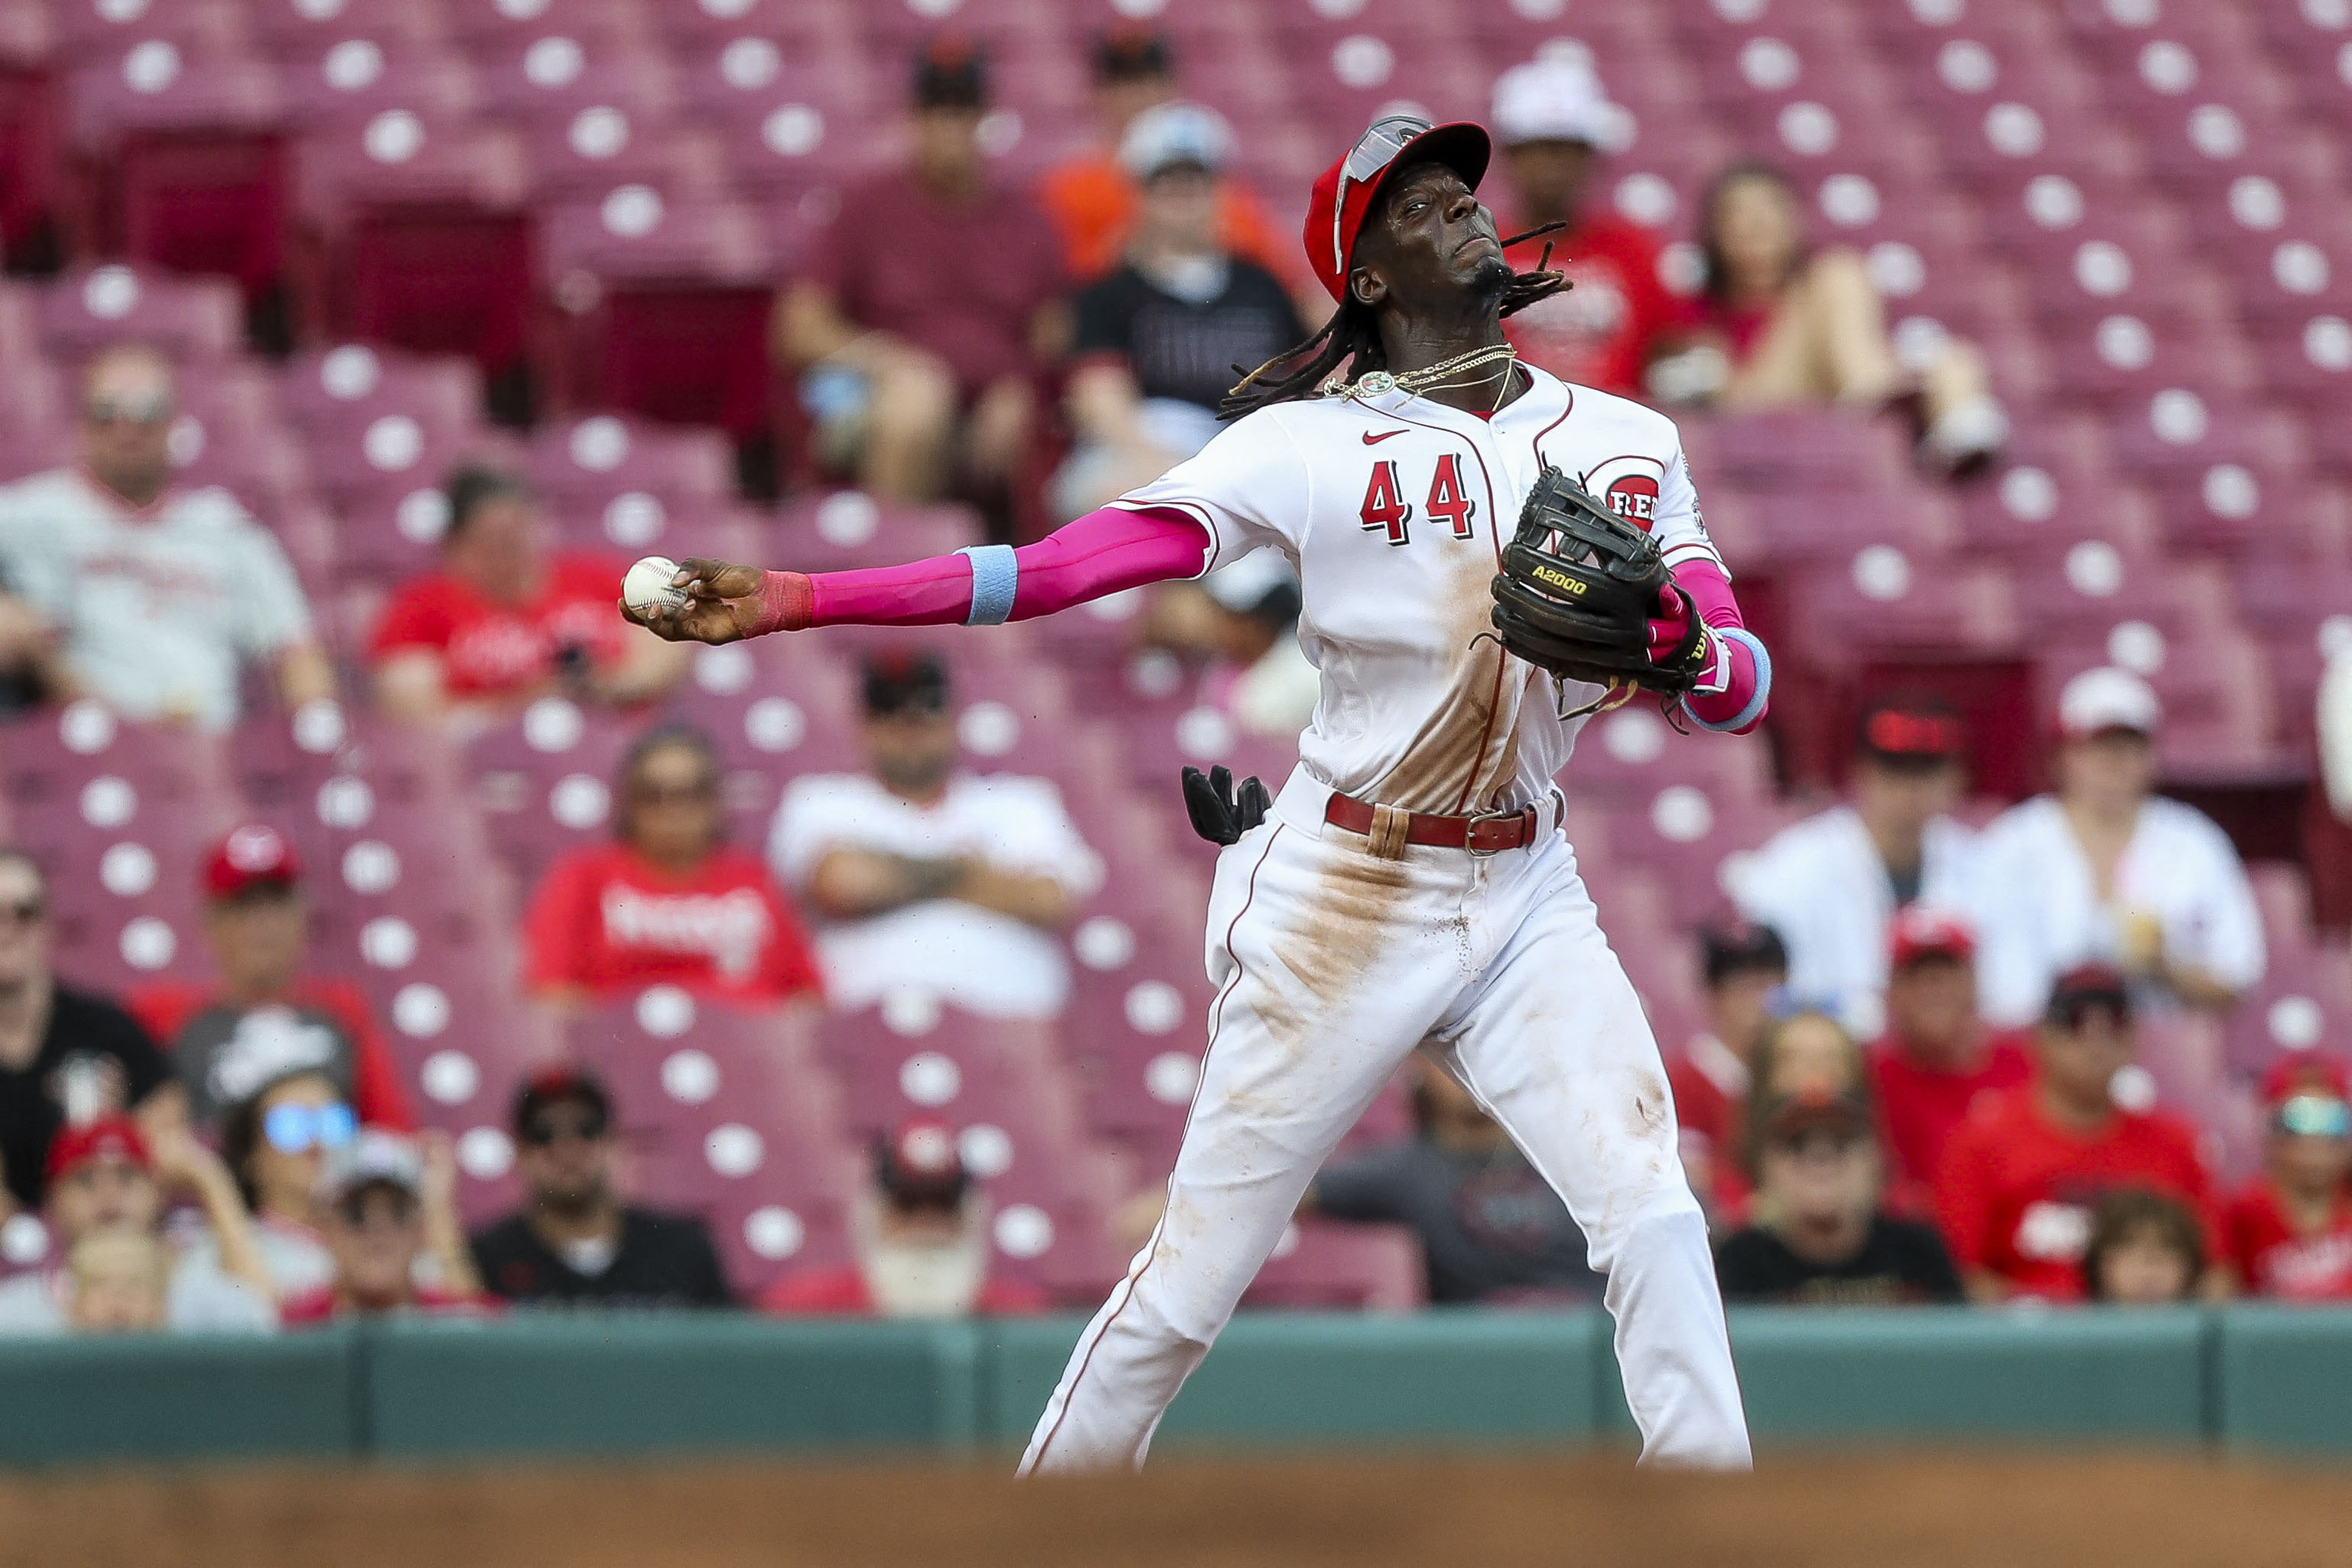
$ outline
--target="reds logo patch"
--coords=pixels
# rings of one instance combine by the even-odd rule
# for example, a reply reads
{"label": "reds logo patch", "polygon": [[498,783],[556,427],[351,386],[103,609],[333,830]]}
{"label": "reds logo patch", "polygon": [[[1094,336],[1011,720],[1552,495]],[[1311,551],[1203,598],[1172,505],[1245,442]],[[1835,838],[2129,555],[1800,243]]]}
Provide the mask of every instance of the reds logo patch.
{"label": "reds logo patch", "polygon": [[1630,456],[1612,458],[1588,472],[1581,483],[1584,489],[1602,500],[1615,515],[1648,531],[1654,522],[1660,495],[1661,464],[1654,458]]}

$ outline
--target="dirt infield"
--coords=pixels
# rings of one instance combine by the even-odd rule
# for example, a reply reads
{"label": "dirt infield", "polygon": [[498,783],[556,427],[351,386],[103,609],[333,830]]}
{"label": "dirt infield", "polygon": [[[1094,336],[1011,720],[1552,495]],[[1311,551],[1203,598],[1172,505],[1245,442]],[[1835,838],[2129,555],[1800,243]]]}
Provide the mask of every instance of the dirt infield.
{"label": "dirt infield", "polygon": [[1719,1568],[1957,1567],[2332,1568],[2352,1560],[2352,1471],[2261,1468],[2184,1458],[2050,1456],[1813,1458],[1732,1480],[1634,1474],[1621,1458],[1179,1459],[1143,1477],[1013,1486],[996,1467],[887,1465],[463,1470],[314,1469],[11,1479],[0,1484],[0,1564],[7,1568],[1349,1568],[1686,1563]]}

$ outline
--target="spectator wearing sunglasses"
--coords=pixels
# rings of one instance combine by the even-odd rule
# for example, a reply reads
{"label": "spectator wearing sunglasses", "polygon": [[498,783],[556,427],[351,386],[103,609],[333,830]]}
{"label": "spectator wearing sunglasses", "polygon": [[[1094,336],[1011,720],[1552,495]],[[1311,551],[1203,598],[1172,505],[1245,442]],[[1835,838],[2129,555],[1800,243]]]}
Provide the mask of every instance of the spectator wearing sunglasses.
{"label": "spectator wearing sunglasses", "polygon": [[283,1301],[316,1289],[331,1279],[333,1260],[320,1226],[316,1194],[330,1153],[356,1138],[361,1121],[329,1076],[316,1069],[297,1069],[267,1082],[248,1098],[230,1107],[222,1122],[222,1154],[255,1218],[256,1241],[276,1295]]}
{"label": "spectator wearing sunglasses", "polygon": [[0,848],[0,1218],[15,1208],[37,1209],[43,1199],[45,1157],[57,1132],[70,1121],[86,1122],[110,1112],[132,1110],[152,1125],[181,1119],[184,1104],[167,1059],[138,1022],[110,1001],[58,983],[50,968],[51,927],[46,879],[37,865],[21,850]]}
{"label": "spectator wearing sunglasses", "polygon": [[709,1237],[699,1220],[623,1205],[614,1188],[616,1147],[610,1097],[600,1080],[578,1068],[556,1067],[527,1079],[515,1099],[512,1123],[526,1199],[523,1208],[476,1234],[471,1244],[478,1272],[492,1294],[508,1300],[537,1305],[654,1308],[731,1306],[734,1299]]}
{"label": "spectator wearing sunglasses", "polygon": [[551,866],[527,913],[524,932],[527,986],[540,1001],[566,1011],[661,983],[744,1005],[764,1005],[819,995],[818,970],[800,926],[759,857],[727,844],[719,759],[708,739],[697,731],[676,726],[656,731],[637,742],[623,764],[613,842],[572,852]]}
{"label": "spectator wearing sunglasses", "polygon": [[286,1301],[281,1313],[288,1326],[314,1324],[342,1317],[393,1314],[476,1315],[486,1309],[456,1212],[456,1160],[446,1135],[429,1133],[421,1141],[367,1128],[328,1152],[315,1195],[323,1235],[334,1266],[327,1284]]}
{"label": "spectator wearing sunglasses", "polygon": [[[126,342],[101,351],[85,371],[80,461],[0,488],[0,574],[17,595],[16,612],[0,617],[0,624],[20,624],[24,605],[44,617],[55,640],[53,659],[34,647],[34,660],[53,695],[89,695],[135,720],[179,719],[224,731],[237,721],[242,666],[252,661],[268,667],[289,709],[335,697],[335,681],[301,587],[278,542],[224,489],[174,486],[169,437],[177,413],[173,369],[154,349]],[[19,630],[17,665],[27,662]]]}
{"label": "spectator wearing sunglasses", "polygon": [[[277,1326],[276,1304],[252,1226],[234,1182],[221,1162],[177,1124],[160,1129],[152,1142],[129,1117],[114,1113],[61,1129],[47,1152],[44,1220],[48,1267],[0,1282],[0,1336],[62,1333],[80,1321],[82,1276],[77,1250],[94,1236],[128,1234],[145,1237],[162,1248],[162,1326],[176,1331],[268,1331]],[[204,1218],[201,1238],[182,1247],[166,1242],[162,1223],[170,1200],[193,1201]],[[113,1267],[130,1248],[109,1247],[109,1295],[125,1270]]]}
{"label": "spectator wearing sunglasses", "polygon": [[174,1072],[186,1092],[189,1119],[203,1132],[216,1131],[226,1107],[251,1097],[266,1081],[299,1068],[319,1069],[368,1124],[404,1130],[414,1123],[393,1062],[364,994],[349,980],[315,974],[308,966],[309,916],[299,858],[284,836],[266,825],[250,823],[236,828],[215,846],[204,868],[205,932],[217,975],[211,983],[157,983],[137,989],[127,1000],[150,1032],[171,1050]]}
{"label": "spectator wearing sunglasses", "polygon": [[2229,1205],[2223,1232],[2228,1253],[2245,1289],[2252,1294],[2294,1300],[2352,1300],[2352,1084],[2340,1060],[2320,1053],[2284,1056],[2266,1077],[2263,1096],[2269,1118],[2263,1172]]}

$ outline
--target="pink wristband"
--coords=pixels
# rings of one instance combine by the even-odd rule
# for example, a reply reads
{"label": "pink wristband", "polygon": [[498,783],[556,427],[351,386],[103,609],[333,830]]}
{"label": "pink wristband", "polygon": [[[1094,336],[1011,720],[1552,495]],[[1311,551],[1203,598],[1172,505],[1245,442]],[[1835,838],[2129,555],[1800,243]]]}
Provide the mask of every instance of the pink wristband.
{"label": "pink wristband", "polygon": [[778,631],[796,631],[807,629],[813,623],[814,594],[810,579],[805,574],[771,570],[763,572],[756,596],[760,613],[747,635],[756,637]]}

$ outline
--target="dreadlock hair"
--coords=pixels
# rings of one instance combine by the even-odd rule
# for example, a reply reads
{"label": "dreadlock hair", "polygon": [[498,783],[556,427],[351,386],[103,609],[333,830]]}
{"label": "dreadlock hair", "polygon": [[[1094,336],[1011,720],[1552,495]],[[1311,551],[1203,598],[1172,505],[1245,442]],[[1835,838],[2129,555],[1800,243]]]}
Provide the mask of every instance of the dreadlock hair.
{"label": "dreadlock hair", "polygon": [[[1276,403],[1320,395],[1325,383],[1343,364],[1348,366],[1347,381],[1386,367],[1385,352],[1379,334],[1376,313],[1349,293],[1318,332],[1251,371],[1237,363],[1231,368],[1243,378],[1222,399],[1217,412],[1220,421],[1234,419]],[[1506,317],[1571,286],[1562,272],[1548,269],[1551,246],[1548,242],[1534,270],[1515,274],[1503,293],[1499,316]],[[1501,241],[1504,249],[1568,226],[1558,221]]]}

